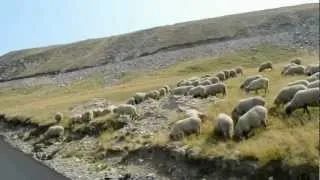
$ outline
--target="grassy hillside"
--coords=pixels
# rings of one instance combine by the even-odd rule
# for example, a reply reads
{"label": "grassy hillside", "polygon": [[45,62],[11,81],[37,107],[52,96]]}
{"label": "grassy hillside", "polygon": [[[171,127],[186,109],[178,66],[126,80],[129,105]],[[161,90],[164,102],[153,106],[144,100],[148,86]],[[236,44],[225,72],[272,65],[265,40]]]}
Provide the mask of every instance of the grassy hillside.
{"label": "grassy hillside", "polygon": [[90,66],[94,66],[120,60],[128,60],[131,58],[154,53],[166,49],[183,47],[195,43],[205,43],[209,41],[229,39],[233,38],[253,36],[261,34],[263,35],[287,31],[295,31],[295,27],[304,24],[308,25],[317,23],[318,13],[318,4],[308,4],[304,5],[267,10],[208,19],[183,23],[134,32],[127,34],[105,38],[88,40],[69,44],[11,52],[0,57],[0,78],[4,79],[31,75],[41,73],[70,70]]}
{"label": "grassy hillside", "polygon": [[[290,49],[290,50],[273,46],[266,45],[262,45],[253,50],[243,50],[217,58],[210,58],[187,62],[179,63],[165,70],[149,73],[133,74],[129,74],[123,77],[122,81],[119,85],[105,88],[101,76],[77,82],[69,86],[60,88],[48,86],[36,87],[29,89],[13,89],[6,91],[0,91],[0,105],[1,113],[5,113],[9,115],[24,115],[32,117],[32,121],[41,122],[52,118],[55,112],[60,111],[68,115],[71,107],[77,104],[81,104],[94,98],[106,98],[116,104],[123,102],[134,93],[138,91],[143,91],[157,88],[165,84],[173,85],[179,80],[187,78],[192,76],[213,73],[225,68],[229,68],[240,65],[245,68],[244,76],[226,81],[228,89],[228,94],[224,101],[210,104],[207,114],[214,119],[218,114],[222,112],[230,114],[232,107],[236,104],[238,100],[253,95],[247,95],[239,90],[240,83],[244,80],[246,76],[257,74],[257,65],[266,60],[274,61],[275,70],[261,73],[270,79],[270,86],[268,94],[264,96],[267,101],[267,107],[272,109],[272,105],[273,100],[280,88],[292,81],[307,78],[303,76],[284,77],[280,75],[281,67],[285,64],[293,57],[299,56],[303,58],[303,64],[315,63],[319,61],[317,54],[308,54],[300,50]],[[312,119],[308,120],[306,115],[302,115],[302,111],[297,111],[289,118],[284,116],[283,109],[279,109],[271,113],[269,120],[269,127],[265,130],[259,130],[255,132],[255,136],[243,142],[239,143],[231,141],[219,141],[212,137],[212,131],[213,125],[210,121],[203,125],[200,137],[193,136],[186,138],[183,142],[187,147],[200,148],[201,154],[208,156],[223,156],[226,158],[235,158],[235,151],[239,152],[238,156],[243,157],[254,157],[258,159],[263,163],[273,160],[281,159],[290,164],[299,164],[308,163],[313,165],[317,165],[319,157],[319,108],[312,108]],[[163,130],[153,137],[152,143],[165,145],[168,142],[167,131]],[[106,131],[100,138],[105,147],[111,146],[108,143],[108,138],[112,137],[113,131]],[[134,138],[127,143],[139,142]],[[68,120],[61,123],[66,125]]]}

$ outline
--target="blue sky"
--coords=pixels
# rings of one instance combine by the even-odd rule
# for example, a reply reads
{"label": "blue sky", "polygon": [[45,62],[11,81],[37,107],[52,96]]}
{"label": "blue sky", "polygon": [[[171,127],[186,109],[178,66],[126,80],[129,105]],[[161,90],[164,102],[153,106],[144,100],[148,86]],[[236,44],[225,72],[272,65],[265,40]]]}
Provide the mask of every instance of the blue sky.
{"label": "blue sky", "polygon": [[8,52],[14,50],[66,43],[92,38],[96,38],[125,33],[157,26],[164,25],[193,20],[251,11],[305,3],[320,2],[317,0],[268,0],[264,1],[252,0],[2,0],[0,7],[0,55]]}

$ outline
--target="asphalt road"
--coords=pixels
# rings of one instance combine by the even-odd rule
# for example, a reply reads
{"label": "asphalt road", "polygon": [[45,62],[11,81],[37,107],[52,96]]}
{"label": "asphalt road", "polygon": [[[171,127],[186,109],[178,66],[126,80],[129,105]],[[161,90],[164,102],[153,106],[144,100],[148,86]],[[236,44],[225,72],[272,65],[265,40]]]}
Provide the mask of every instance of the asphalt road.
{"label": "asphalt road", "polygon": [[0,136],[0,179],[3,180],[70,180],[53,170],[35,160],[31,157],[19,151],[12,147],[8,144],[4,142]]}

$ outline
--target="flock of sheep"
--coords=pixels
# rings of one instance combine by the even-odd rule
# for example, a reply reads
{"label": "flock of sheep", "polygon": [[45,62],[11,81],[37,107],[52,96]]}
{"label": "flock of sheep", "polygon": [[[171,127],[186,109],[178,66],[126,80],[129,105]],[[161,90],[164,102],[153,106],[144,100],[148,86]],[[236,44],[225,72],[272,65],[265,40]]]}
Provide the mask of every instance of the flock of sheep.
{"label": "flock of sheep", "polygon": [[[320,106],[319,75],[319,65],[310,65],[306,67],[301,64],[301,59],[295,59],[285,66],[280,74],[287,75],[298,75],[305,74],[310,76],[305,80],[299,80],[288,84],[288,86],[281,89],[279,93],[274,100],[274,104],[278,107],[281,105],[285,105],[285,112],[289,115],[295,110],[303,108],[305,113],[306,111],[310,117],[308,106]],[[262,97],[256,96],[240,100],[238,103],[233,109],[230,116],[224,113],[220,113],[216,118],[215,124],[214,133],[225,138],[233,138],[240,139],[247,138],[251,130],[261,127],[266,127],[268,123],[268,110],[265,106],[266,102]],[[202,121],[204,120],[196,115],[194,117],[190,117],[176,122],[170,133],[170,138],[174,140],[180,139],[185,135],[194,134],[199,134]],[[263,89],[266,94],[269,86],[269,79],[259,75],[253,75],[255,76],[250,76],[241,84],[240,89],[245,90],[248,94],[251,90],[257,92]],[[187,89],[182,95],[190,95],[204,97],[199,95],[203,93],[201,90],[196,92],[202,92],[198,94],[191,91],[197,87],[188,87],[191,85],[195,86],[200,83],[194,83],[196,80],[190,81],[182,81],[183,87]],[[271,62],[265,62],[260,65],[257,71],[261,72],[267,69],[273,69]],[[219,78],[219,80],[224,80],[227,78]],[[223,91],[225,95],[225,85]],[[203,95],[209,95],[209,93],[205,93]],[[181,85],[180,81],[177,86]]]}
{"label": "flock of sheep", "polygon": [[[243,74],[243,68],[237,67],[230,70],[223,70],[213,75],[205,75],[201,77],[193,77],[189,79],[179,81],[175,88],[171,88],[167,85],[157,90],[152,90],[148,92],[136,92],[125,104],[121,104],[117,106],[112,105],[105,108],[99,108],[94,110],[90,110],[80,115],[77,115],[71,118],[71,125],[78,123],[88,123],[97,117],[112,113],[120,115],[127,115],[133,120],[137,119],[139,116],[135,105],[139,104],[149,98],[157,100],[167,95],[184,96],[191,96],[195,98],[205,98],[219,94],[226,96],[227,89],[224,83],[227,79],[236,77]],[[309,76],[307,79],[290,83],[285,87],[283,87],[275,98],[274,103],[277,107],[284,105],[285,112],[289,115],[294,111],[302,108],[310,115],[308,106],[320,106],[319,77],[319,65],[310,65],[306,67],[301,64],[301,59],[294,59],[288,65],[284,66],[281,72],[284,76],[291,75],[298,75],[305,74]],[[214,133],[225,138],[235,138],[242,139],[247,138],[250,131],[256,128],[267,126],[268,116],[268,110],[265,106],[266,102],[261,96],[255,96],[240,100],[231,113],[231,117],[225,113],[221,113],[216,117]],[[200,133],[201,125],[208,116],[194,109],[189,109],[185,111],[186,118],[175,122],[172,127],[169,136],[171,140],[178,140],[187,135]],[[254,90],[257,94],[260,89],[267,93],[269,86],[269,79],[260,75],[248,76],[241,85],[240,89],[248,93]],[[44,135],[47,139],[54,136],[61,136],[64,132],[64,127],[55,125],[50,127]],[[265,62],[259,66],[258,71],[261,72],[267,69],[273,69],[272,62]],[[61,113],[57,113],[55,118],[58,122],[64,117]]]}

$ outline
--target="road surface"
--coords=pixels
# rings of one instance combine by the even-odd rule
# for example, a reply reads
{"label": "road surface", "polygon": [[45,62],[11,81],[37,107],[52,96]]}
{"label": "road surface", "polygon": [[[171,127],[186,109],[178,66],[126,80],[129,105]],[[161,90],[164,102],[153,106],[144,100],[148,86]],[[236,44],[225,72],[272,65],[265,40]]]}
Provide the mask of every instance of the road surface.
{"label": "road surface", "polygon": [[2,137],[0,137],[0,179],[3,180],[69,180],[69,179],[61,175],[55,171],[35,160],[31,157],[21,152],[10,146],[10,145],[3,141]]}

